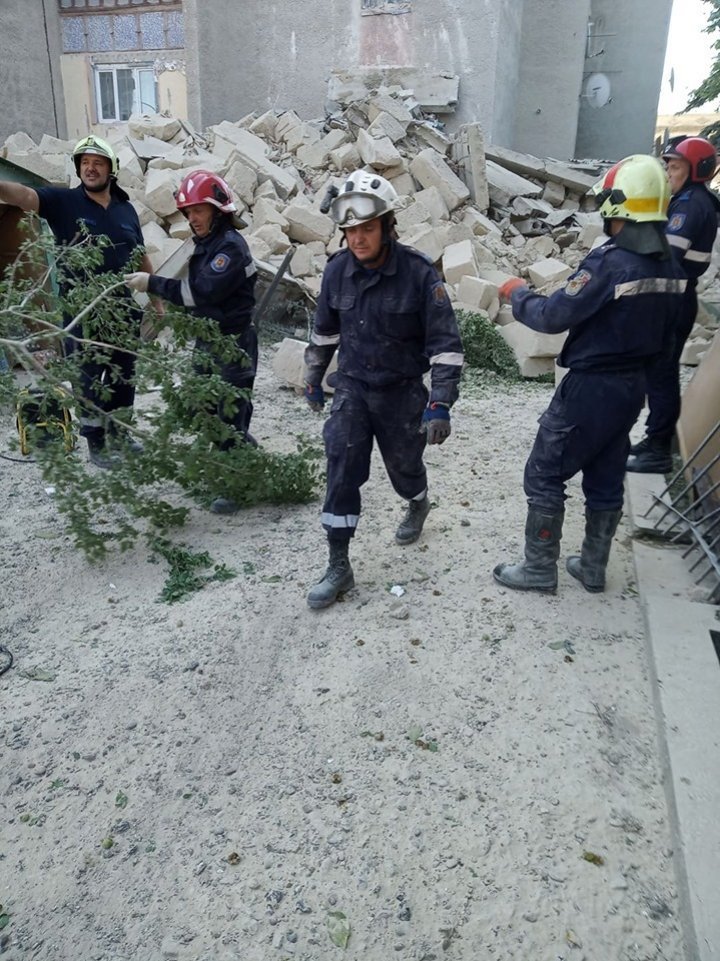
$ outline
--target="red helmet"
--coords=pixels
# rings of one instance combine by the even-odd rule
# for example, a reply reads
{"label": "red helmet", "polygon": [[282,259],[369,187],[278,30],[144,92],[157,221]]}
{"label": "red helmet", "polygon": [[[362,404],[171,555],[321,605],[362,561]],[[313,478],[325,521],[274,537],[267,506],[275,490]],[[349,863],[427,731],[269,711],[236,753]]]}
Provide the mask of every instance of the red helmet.
{"label": "red helmet", "polygon": [[718,158],[714,145],[707,139],[700,137],[687,137],[683,138],[674,138],[666,147],[662,155],[663,160],[678,158],[686,160],[690,166],[689,178],[691,182],[699,183],[706,182],[712,179],[718,164]]}
{"label": "red helmet", "polygon": [[220,176],[205,170],[196,170],[186,175],[181,182],[175,194],[176,205],[179,210],[202,203],[208,203],[216,207],[223,213],[233,214],[237,211],[229,186]]}

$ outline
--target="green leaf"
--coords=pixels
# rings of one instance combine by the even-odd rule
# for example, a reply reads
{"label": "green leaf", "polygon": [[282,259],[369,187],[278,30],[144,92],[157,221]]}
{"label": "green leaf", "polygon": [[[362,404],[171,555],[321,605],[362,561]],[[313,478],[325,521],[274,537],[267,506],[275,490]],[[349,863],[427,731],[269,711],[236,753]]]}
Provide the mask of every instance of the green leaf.
{"label": "green leaf", "polygon": [[59,778],[52,781],[50,787],[52,789],[59,789],[65,785],[65,781]]}
{"label": "green leaf", "polygon": [[337,946],[344,949],[347,947],[351,932],[350,922],[342,911],[333,911],[328,914],[327,921],[328,932],[333,943]]}
{"label": "green leaf", "polygon": [[116,795],[115,802],[115,807],[122,809],[126,807],[128,803],[128,796],[121,791],[118,791]]}
{"label": "green leaf", "polygon": [[56,674],[53,672],[40,667],[30,667],[25,671],[21,671],[20,674],[27,679],[46,682],[53,682],[56,678]]}
{"label": "green leaf", "polygon": [[414,743],[422,736],[423,730],[421,726],[417,725],[411,725],[406,734],[407,738]]}
{"label": "green leaf", "polygon": [[10,920],[10,915],[6,913],[2,913],[0,916],[0,930],[2,930],[9,924]]}
{"label": "green leaf", "polygon": [[271,575],[267,576],[260,577],[262,581],[268,583],[279,583],[282,581],[282,577],[279,575]]}
{"label": "green leaf", "polygon": [[583,859],[597,866],[601,866],[605,864],[605,859],[600,855],[590,851],[584,851],[582,855]]}

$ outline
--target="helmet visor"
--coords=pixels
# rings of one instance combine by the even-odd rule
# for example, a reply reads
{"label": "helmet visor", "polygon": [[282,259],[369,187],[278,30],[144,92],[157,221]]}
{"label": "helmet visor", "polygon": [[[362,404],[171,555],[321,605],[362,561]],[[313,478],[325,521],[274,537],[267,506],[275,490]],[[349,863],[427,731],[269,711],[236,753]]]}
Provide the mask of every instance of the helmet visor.
{"label": "helmet visor", "polygon": [[331,215],[336,224],[343,226],[374,219],[387,211],[387,205],[382,198],[370,193],[356,193],[350,192],[339,195],[333,202],[331,208]]}

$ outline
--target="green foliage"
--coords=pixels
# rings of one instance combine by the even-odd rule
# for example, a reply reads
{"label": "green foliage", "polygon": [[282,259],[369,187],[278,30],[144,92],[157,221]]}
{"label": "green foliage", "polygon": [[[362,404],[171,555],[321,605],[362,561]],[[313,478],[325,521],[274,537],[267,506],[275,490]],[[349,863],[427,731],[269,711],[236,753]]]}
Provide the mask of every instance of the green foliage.
{"label": "green foliage", "polygon": [[[232,337],[222,337],[215,323],[169,308],[163,322],[174,330],[172,347],[140,340],[137,322],[130,316],[127,290],[120,275],[95,273],[102,260],[102,244],[91,238],[72,248],[56,248],[51,239],[43,235],[24,244],[21,255],[0,283],[0,348],[11,361],[34,373],[35,382],[49,397],[63,385],[68,404],[81,393],[77,350],[63,354],[62,343],[81,345],[83,360],[107,361],[109,344],[136,356],[136,384],[140,391],[153,387],[152,401],[139,425],[129,423],[130,411],[107,415],[91,405],[90,412],[104,417],[109,437],[115,437],[116,470],[97,470],[66,448],[61,431],[47,431],[31,449],[47,483],[54,487],[56,506],[66,519],[73,541],[91,559],[101,558],[110,547],[129,549],[141,535],[190,582],[188,565],[158,546],[167,530],[183,523],[189,512],[188,497],[205,506],[216,496],[231,497],[244,507],[265,503],[302,503],[313,499],[320,476],[320,453],[300,438],[296,452],[281,454],[241,443],[233,428],[221,422],[216,412],[232,413],[236,408],[241,393],[222,379],[218,370],[199,366],[193,359],[192,344],[200,336],[223,361],[244,357]],[[10,375],[0,375],[0,403],[15,403],[19,388]],[[54,347],[55,359],[47,365],[38,363],[37,349]],[[144,453],[133,454],[127,446],[127,436],[143,441]],[[62,282],[54,292],[49,281],[51,265]],[[108,396],[108,385],[95,384],[101,398]],[[204,583],[208,578],[195,572],[195,579]],[[175,599],[176,585],[165,599]],[[72,320],[63,330],[63,318]],[[223,576],[219,568],[212,579]]]}
{"label": "green foliage", "polygon": [[[159,599],[168,603],[174,603],[191,593],[195,592],[211,581],[223,581],[235,578],[236,572],[228,568],[223,564],[213,564],[209,554],[205,552],[193,552],[181,546],[175,545],[165,538],[158,537],[153,540],[152,545],[154,551],[165,559],[169,566],[169,574]],[[213,573],[205,573],[211,566]]]}
{"label": "green foliage", "polygon": [[[720,95],[720,36],[713,43],[713,47],[716,52],[715,58],[709,75],[698,87],[689,94],[685,111],[692,110],[717,99]],[[720,0],[703,0],[708,7],[708,22],[703,32],[717,35],[720,31]],[[707,135],[703,132],[703,136]]]}
{"label": "green foliage", "polygon": [[521,379],[520,371],[513,350],[503,339],[496,328],[484,313],[458,310],[456,314],[463,343],[465,360],[469,368],[489,370],[508,380],[516,381]]}

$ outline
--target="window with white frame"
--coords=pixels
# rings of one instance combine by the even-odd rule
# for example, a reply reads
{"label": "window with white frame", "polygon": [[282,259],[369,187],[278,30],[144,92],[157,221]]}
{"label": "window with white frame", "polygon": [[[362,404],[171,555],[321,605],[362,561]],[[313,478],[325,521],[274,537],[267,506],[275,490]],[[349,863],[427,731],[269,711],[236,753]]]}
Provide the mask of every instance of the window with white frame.
{"label": "window with white frame", "polygon": [[158,111],[157,85],[152,65],[108,64],[95,66],[94,71],[98,122],[126,121],[132,114],[153,113]]}

